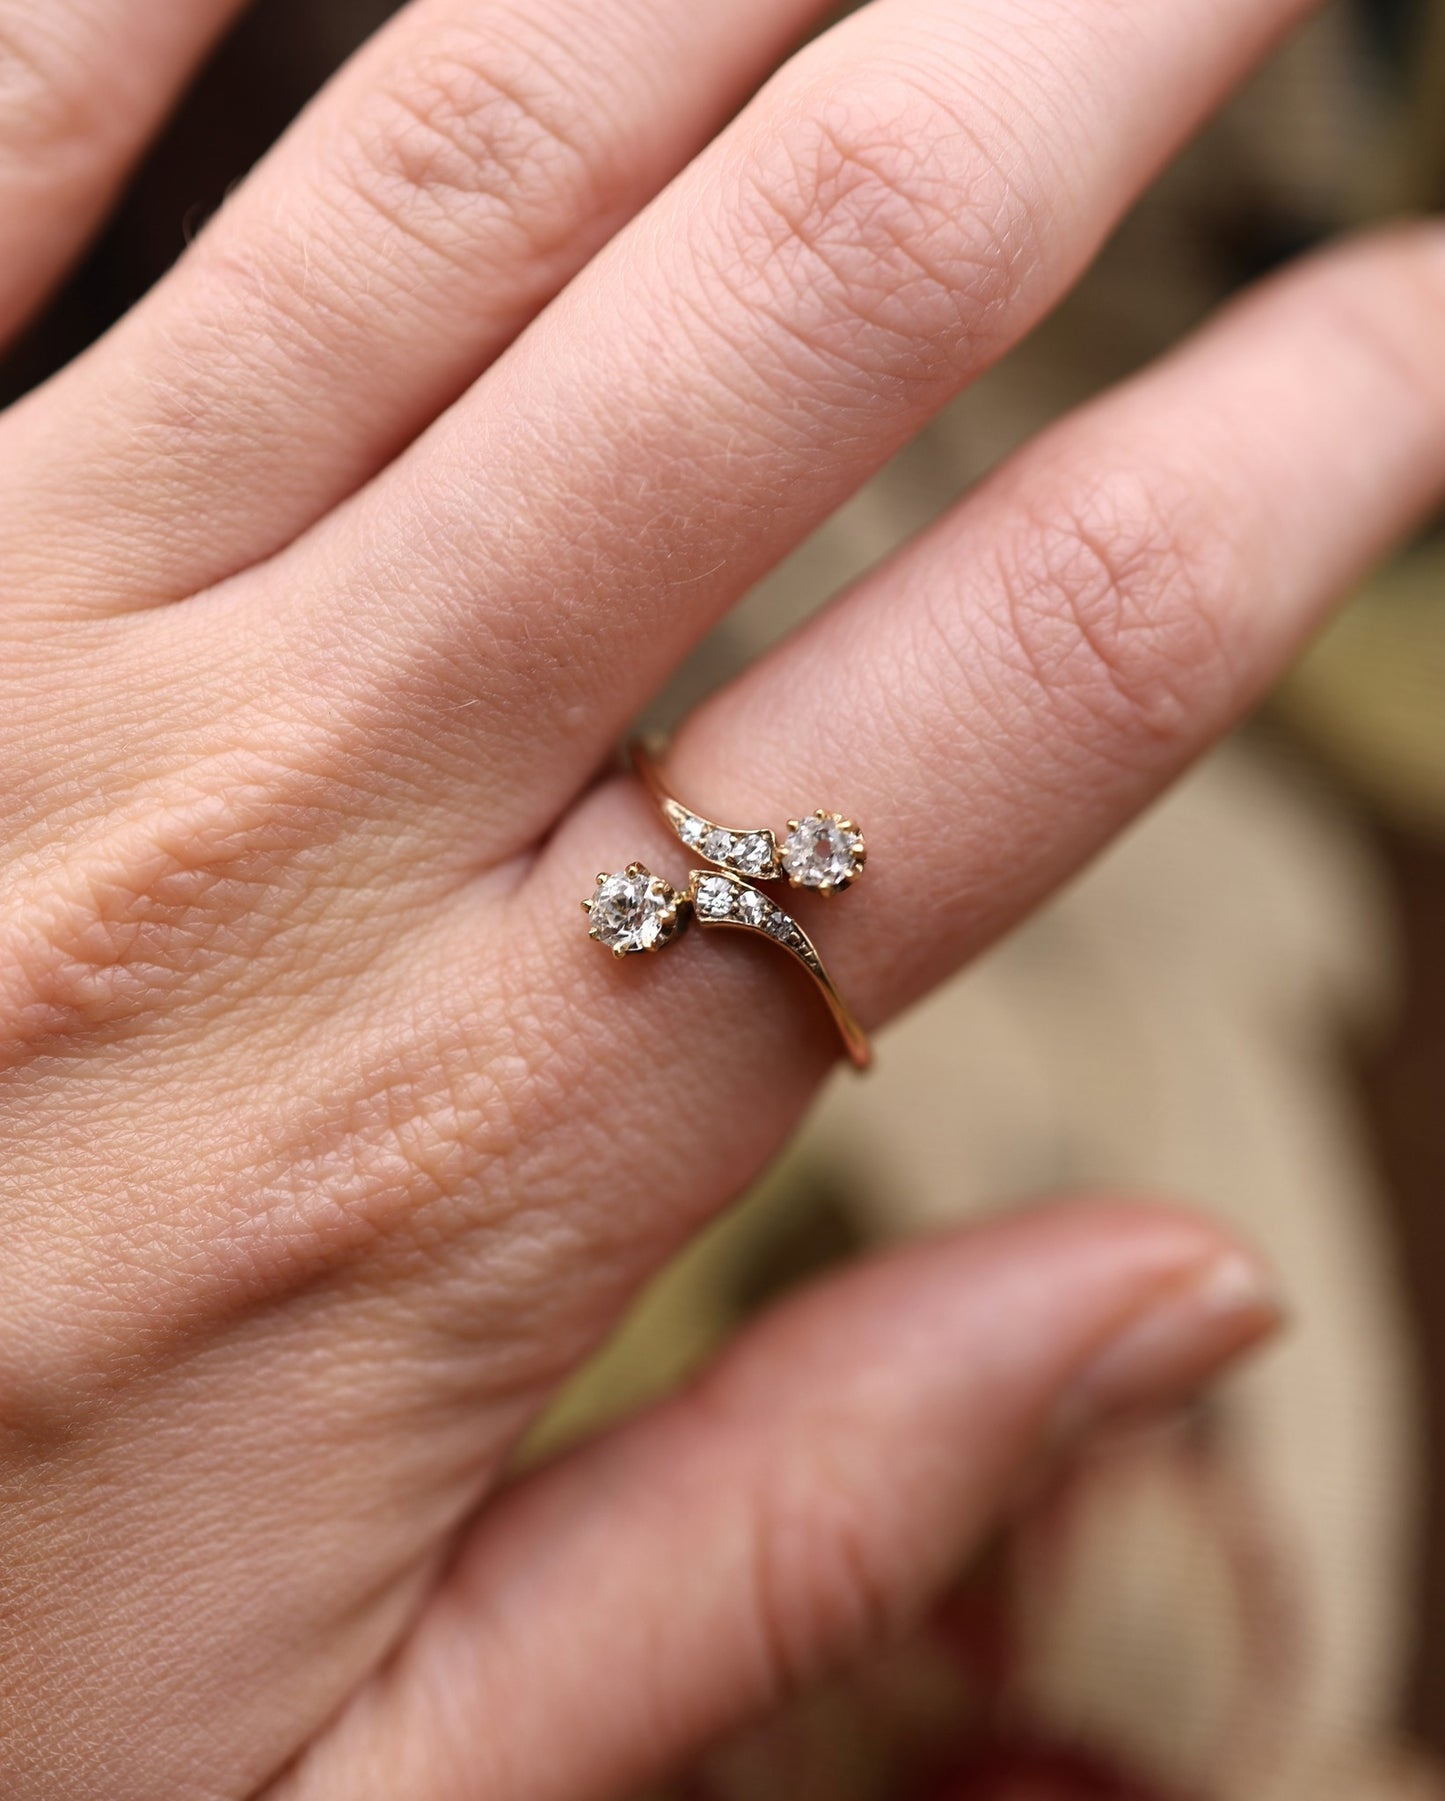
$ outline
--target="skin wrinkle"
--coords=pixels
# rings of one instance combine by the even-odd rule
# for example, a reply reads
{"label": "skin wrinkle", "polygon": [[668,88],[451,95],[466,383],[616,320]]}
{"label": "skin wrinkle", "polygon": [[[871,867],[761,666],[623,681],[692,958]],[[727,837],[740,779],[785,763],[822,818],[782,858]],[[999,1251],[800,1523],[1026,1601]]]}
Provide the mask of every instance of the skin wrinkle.
{"label": "skin wrinkle", "polygon": [[607,171],[597,166],[606,134],[585,145],[561,119],[556,99],[570,102],[567,69],[559,82],[555,69],[546,70],[514,40],[502,45],[492,37],[461,32],[428,46],[425,60],[402,68],[376,99],[373,126],[347,135],[338,148],[353,151],[356,167],[348,179],[365,206],[375,208],[395,233],[465,274],[475,265],[476,209],[480,203],[517,238],[514,255],[543,265],[557,256],[559,222],[613,212],[606,195]]}
{"label": "skin wrinkle", "polygon": [[[703,294],[683,297],[753,372],[759,355],[778,357],[795,344],[811,363],[804,399],[832,435],[847,430],[847,412],[864,404],[875,413],[879,383],[928,391],[983,357],[978,336],[1017,289],[1016,271],[1040,261],[1031,209],[1004,169],[1018,151],[998,149],[958,107],[946,107],[909,73],[885,71],[891,88],[871,69],[869,84],[820,86],[788,95],[788,127],[762,147],[757,164],[741,161],[735,171],[740,196],[726,214],[728,237],[711,247],[705,237],[698,244]],[[731,330],[704,297],[721,288],[745,324]],[[784,357],[775,394],[795,400],[800,368]],[[750,244],[746,224],[756,218],[762,243]],[[764,398],[755,380],[748,398],[754,407]],[[930,117],[945,121],[941,130],[929,129]]]}
{"label": "skin wrinkle", "polygon": [[1094,732],[1071,730],[1069,738],[1094,737],[1128,750],[1138,741],[1147,760],[1174,753],[1195,717],[1218,715],[1234,685],[1213,661],[1219,638],[1209,623],[1237,571],[1221,564],[1215,536],[1183,485],[1166,498],[1159,481],[1127,468],[1065,490],[1066,500],[1046,496],[1042,509],[1026,508],[1016,534],[1005,533],[995,561],[996,594],[1008,617],[1006,639],[1024,657],[1044,704],[1094,715],[1100,723]]}
{"label": "skin wrinkle", "polygon": [[188,774],[189,794],[141,793],[123,816],[101,815],[96,835],[6,874],[12,897],[0,944],[0,1055],[26,1060],[43,1052],[55,1038],[93,1038],[141,1023],[183,994],[202,999],[255,975],[251,966],[268,943],[306,925],[319,891],[303,873],[306,863],[336,837],[336,782],[329,774],[297,769],[265,764],[255,750],[220,753]]}
{"label": "skin wrinkle", "polygon": [[[910,1560],[899,1546],[880,1539],[873,1522],[878,1518],[877,1470],[861,1469],[846,1445],[850,1434],[832,1421],[816,1420],[810,1440],[773,1475],[765,1469],[747,1484],[744,1533],[749,1546],[747,1608],[754,1623],[756,1683],[748,1708],[762,1717],[865,1650],[893,1643],[912,1618],[917,1598],[907,1577]],[[690,1391],[683,1404],[704,1409],[715,1419],[721,1410],[709,1398],[706,1378]]]}

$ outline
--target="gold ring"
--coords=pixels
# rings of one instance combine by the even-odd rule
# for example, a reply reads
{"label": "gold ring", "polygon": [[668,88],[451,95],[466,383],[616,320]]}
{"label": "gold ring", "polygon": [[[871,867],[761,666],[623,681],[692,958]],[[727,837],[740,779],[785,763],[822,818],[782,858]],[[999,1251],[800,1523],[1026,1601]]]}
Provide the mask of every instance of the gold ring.
{"label": "gold ring", "polygon": [[632,763],[665,820],[685,846],[714,867],[691,870],[687,889],[680,891],[636,862],[621,872],[597,874],[595,893],[582,903],[590,918],[589,936],[611,949],[616,957],[662,949],[684,930],[691,916],[701,925],[753,932],[782,947],[807,971],[828,1007],[853,1064],[862,1071],[873,1058],[867,1035],[838,991],[809,936],[795,919],[752,883],[787,879],[792,886],[828,895],[844,891],[863,874],[867,851],[860,829],[847,817],[820,809],[805,818],[790,821],[783,839],[767,828],[728,828],[689,810],[666,789],[652,745],[638,742],[629,748]]}

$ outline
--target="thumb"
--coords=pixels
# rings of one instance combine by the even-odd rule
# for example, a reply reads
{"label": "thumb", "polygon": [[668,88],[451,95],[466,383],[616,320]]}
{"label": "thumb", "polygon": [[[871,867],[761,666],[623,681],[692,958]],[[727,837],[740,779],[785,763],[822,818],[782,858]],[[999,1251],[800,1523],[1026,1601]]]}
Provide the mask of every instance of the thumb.
{"label": "thumb", "polygon": [[276,1792],[287,1801],[473,1801],[480,1795],[587,1801],[628,1793],[909,1617],[984,1533],[1041,1450],[1107,1416],[1167,1406],[1202,1383],[1278,1321],[1268,1282],[1255,1261],[1211,1224],[1162,1209],[1093,1202],[1039,1208],[865,1263],[789,1301],[744,1333],[715,1367],[685,1392],[518,1484],[491,1505],[409,1642]]}

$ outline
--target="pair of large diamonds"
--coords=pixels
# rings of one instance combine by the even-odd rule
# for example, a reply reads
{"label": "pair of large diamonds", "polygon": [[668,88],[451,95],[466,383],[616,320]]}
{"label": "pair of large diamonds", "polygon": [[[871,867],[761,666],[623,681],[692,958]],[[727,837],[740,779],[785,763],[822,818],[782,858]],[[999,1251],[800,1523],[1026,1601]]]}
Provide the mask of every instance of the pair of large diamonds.
{"label": "pair of large diamonds", "polygon": [[620,872],[598,874],[595,894],[582,903],[590,915],[589,935],[621,956],[660,949],[683,928],[690,908],[702,924],[738,927],[766,934],[811,966],[818,960],[806,933],[781,907],[749,883],[787,878],[791,885],[827,894],[845,889],[861,874],[867,854],[862,836],[850,819],[820,810],[803,820],[793,820],[781,845],[769,829],[736,831],[716,825],[667,799],[662,809],[681,841],[719,868],[692,871],[688,890],[683,894],[638,863]]}

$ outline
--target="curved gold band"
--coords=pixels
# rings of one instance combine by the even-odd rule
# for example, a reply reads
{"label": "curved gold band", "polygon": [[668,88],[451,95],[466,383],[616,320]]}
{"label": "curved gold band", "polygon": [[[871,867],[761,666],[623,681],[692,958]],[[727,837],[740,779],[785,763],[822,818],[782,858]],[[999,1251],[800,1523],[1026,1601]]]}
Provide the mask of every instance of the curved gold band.
{"label": "curved gold band", "polygon": [[[749,931],[768,939],[790,954],[807,972],[826,1003],[853,1064],[862,1071],[873,1063],[869,1038],[834,984],[813,942],[797,921],[751,883],[781,879],[786,871],[776,836],[770,829],[729,829],[690,811],[668,789],[659,766],[660,742],[638,741],[628,748],[632,765],[668,825],[688,848],[698,852],[713,868],[691,870],[687,899],[700,926]],[[845,888],[863,868],[863,841],[849,822],[839,821],[852,832],[853,866],[838,880],[814,885],[826,892]],[[817,819],[837,819],[819,812]]]}

